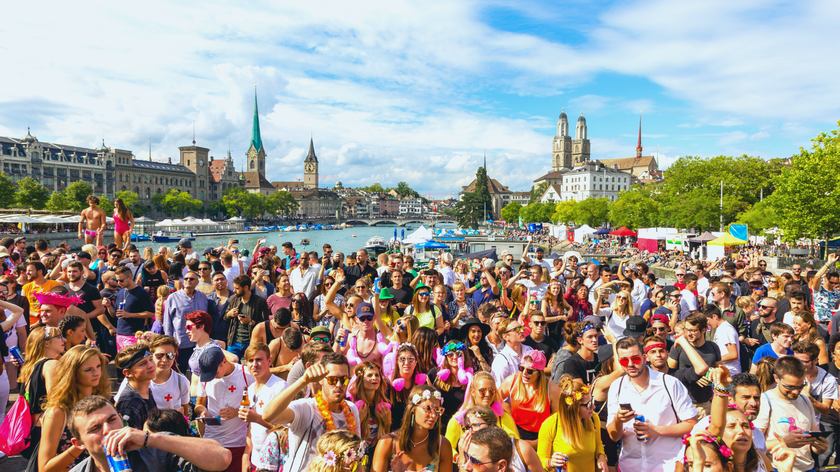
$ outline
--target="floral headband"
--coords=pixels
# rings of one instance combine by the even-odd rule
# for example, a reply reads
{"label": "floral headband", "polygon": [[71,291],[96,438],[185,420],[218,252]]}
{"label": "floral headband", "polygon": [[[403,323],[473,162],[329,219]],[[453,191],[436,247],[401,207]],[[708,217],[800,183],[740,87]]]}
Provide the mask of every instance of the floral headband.
{"label": "floral headband", "polygon": [[364,457],[364,453],[362,449],[365,445],[360,444],[359,448],[355,449],[351,448],[343,453],[336,453],[333,451],[329,451],[321,456],[327,466],[333,467],[337,465],[342,459],[346,459],[352,463],[360,460]]}
{"label": "floral headband", "polygon": [[461,351],[465,351],[466,349],[465,345],[461,342],[457,342],[453,343],[450,343],[445,346],[442,352],[443,355],[445,356],[452,352]]}
{"label": "floral headband", "polygon": [[576,401],[580,401],[584,395],[590,393],[590,388],[584,384],[579,390],[568,396],[565,399],[566,404],[570,406]]}
{"label": "floral headband", "polygon": [[439,391],[435,390],[433,393],[429,390],[425,390],[422,394],[415,394],[412,398],[412,404],[417,405],[425,400],[429,400],[433,398],[443,403],[442,395]]}
{"label": "floral headband", "polygon": [[[720,436],[712,436],[706,432],[698,432],[693,438],[691,434],[684,435],[682,441],[686,448],[691,444],[692,439],[696,440],[700,439],[709,443],[714,447],[717,448],[724,460],[729,461],[733,460],[733,452],[724,442]],[[687,457],[684,457],[683,462],[687,464]]]}

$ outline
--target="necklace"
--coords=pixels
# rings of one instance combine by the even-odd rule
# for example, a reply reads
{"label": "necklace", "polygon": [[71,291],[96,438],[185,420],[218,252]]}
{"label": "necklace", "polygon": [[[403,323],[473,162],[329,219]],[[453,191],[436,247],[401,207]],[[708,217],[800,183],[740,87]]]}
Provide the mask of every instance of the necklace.
{"label": "necklace", "polygon": [[409,440],[410,444],[411,442],[412,447],[416,447],[424,442],[428,439],[429,435],[429,431],[427,429],[427,433],[426,435],[421,441],[417,442],[415,442],[410,439]]}
{"label": "necklace", "polygon": [[[321,392],[315,397],[317,407],[325,423],[326,430],[331,431],[335,429],[335,424],[333,419],[333,415],[326,403],[323,397],[323,392]],[[355,416],[346,401],[342,401],[341,406],[345,419],[348,431],[359,434],[360,432],[356,425]]]}

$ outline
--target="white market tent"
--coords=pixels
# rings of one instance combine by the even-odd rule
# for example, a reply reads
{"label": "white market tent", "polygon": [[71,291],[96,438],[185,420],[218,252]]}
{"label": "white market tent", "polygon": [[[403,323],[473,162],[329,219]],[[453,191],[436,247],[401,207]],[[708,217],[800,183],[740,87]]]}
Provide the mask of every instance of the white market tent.
{"label": "white market tent", "polygon": [[403,245],[410,245],[417,244],[431,240],[434,237],[433,232],[423,226],[422,226],[402,240]]}
{"label": "white market tent", "polygon": [[596,230],[587,225],[584,225],[574,229],[574,231],[576,238],[583,236],[592,235]]}

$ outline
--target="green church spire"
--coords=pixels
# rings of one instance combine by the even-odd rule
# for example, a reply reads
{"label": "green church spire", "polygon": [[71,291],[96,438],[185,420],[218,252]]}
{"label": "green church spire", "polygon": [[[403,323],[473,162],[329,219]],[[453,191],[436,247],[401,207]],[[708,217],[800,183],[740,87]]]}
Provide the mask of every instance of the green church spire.
{"label": "green church spire", "polygon": [[258,152],[262,149],[262,143],[260,131],[258,109],[256,87],[255,85],[255,102],[253,122],[252,131],[251,146]]}

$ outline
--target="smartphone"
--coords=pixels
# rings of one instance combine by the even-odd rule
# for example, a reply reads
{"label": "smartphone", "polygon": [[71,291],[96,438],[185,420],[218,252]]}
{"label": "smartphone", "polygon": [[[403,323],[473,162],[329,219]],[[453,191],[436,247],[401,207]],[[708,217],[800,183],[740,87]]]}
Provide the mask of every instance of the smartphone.
{"label": "smartphone", "polygon": [[633,410],[632,405],[628,403],[621,403],[620,405],[620,409],[629,410]]}
{"label": "smartphone", "polygon": [[199,417],[195,419],[198,421],[202,421],[207,425],[221,425],[221,421],[219,418],[213,417]]}
{"label": "smartphone", "polygon": [[235,244],[239,244],[239,240],[238,239],[234,239],[233,242]]}
{"label": "smartphone", "polygon": [[526,271],[522,274],[527,277],[528,277],[532,276],[532,272],[530,271]]}
{"label": "smartphone", "polygon": [[833,432],[829,431],[803,431],[804,433],[809,435],[813,437],[821,437],[826,438]]}

